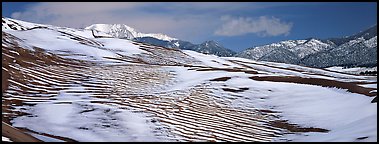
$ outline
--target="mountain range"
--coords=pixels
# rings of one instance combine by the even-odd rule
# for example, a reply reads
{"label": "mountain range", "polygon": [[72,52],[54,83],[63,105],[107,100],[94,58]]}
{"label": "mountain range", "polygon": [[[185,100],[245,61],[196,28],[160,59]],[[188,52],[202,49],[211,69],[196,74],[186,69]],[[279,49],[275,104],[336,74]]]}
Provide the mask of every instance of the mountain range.
{"label": "mountain range", "polygon": [[287,63],[315,67],[329,67],[333,66],[356,67],[360,66],[373,67],[377,64],[376,54],[377,48],[377,25],[373,26],[366,30],[358,33],[354,35],[341,38],[334,38],[324,39],[312,38],[296,40],[286,40],[265,45],[252,47],[238,53],[224,47],[220,44],[212,40],[204,42],[200,44],[194,44],[190,42],[173,38],[163,34],[146,34],[138,32],[134,29],[124,24],[95,24],[85,28],[105,33],[118,38],[122,38],[169,48],[176,48],[186,50],[191,50],[206,54],[211,54],[224,57],[228,57],[232,56],[246,58],[254,60],[277,62]]}
{"label": "mountain range", "polygon": [[159,46],[170,48],[177,48],[185,50],[191,50],[202,53],[207,54],[213,54],[219,56],[226,56],[224,57],[232,56],[236,54],[236,52],[226,48],[214,41],[206,41],[200,44],[194,44],[190,42],[176,39],[163,34],[153,34],[151,33],[147,34],[139,32],[135,29],[128,26],[124,24],[94,24],[85,28],[86,29],[93,30],[105,33],[118,38],[123,38],[135,41],[147,43]]}
{"label": "mountain range", "polygon": [[[204,42],[200,44],[194,44],[188,41],[180,40],[161,33],[143,33],[124,24],[94,24],[82,29],[85,30],[92,30],[92,35],[97,36],[113,37],[151,44],[154,45],[170,48],[175,48],[185,50],[191,50],[206,54],[211,54],[223,57],[240,57],[254,60],[276,62],[286,63],[321,68],[334,66],[353,67],[375,67],[377,64],[377,24],[365,30],[351,36],[347,36],[340,38],[333,38],[325,39],[313,38],[294,40],[287,40],[259,46],[255,46],[238,53],[231,50],[212,40]],[[23,29],[21,27],[17,27],[16,21],[8,18],[3,18],[3,23],[8,22],[7,28]]]}
{"label": "mountain range", "polygon": [[366,30],[351,36],[340,38],[321,39],[313,38],[302,40],[291,40],[283,41],[266,45],[249,48],[237,54],[236,56],[256,60],[278,62],[295,64],[314,67],[328,67],[333,66],[356,67],[362,66],[369,67],[373,67],[377,65],[377,26],[375,25]]}

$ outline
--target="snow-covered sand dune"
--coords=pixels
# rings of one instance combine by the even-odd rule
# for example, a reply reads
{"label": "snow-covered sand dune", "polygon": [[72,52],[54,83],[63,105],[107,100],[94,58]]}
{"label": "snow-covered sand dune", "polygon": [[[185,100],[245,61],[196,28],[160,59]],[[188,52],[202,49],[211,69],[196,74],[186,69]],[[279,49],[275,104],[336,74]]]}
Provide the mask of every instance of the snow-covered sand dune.
{"label": "snow-covered sand dune", "polygon": [[[3,121],[42,141],[377,141],[377,102],[373,102],[376,92],[377,77],[348,74],[326,70],[279,63],[254,61],[241,58],[228,58],[206,55],[191,51],[166,48],[115,38],[94,38],[90,30],[81,30],[34,24],[3,18],[2,47],[2,110]],[[18,141],[13,135],[3,135],[3,141]]]}

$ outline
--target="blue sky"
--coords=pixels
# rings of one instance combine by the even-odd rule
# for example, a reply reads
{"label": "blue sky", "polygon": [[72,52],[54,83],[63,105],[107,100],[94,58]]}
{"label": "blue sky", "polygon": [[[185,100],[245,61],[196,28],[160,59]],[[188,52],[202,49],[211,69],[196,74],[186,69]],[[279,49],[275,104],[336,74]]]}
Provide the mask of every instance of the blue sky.
{"label": "blue sky", "polygon": [[267,2],[238,2],[198,3],[176,2],[168,3],[158,2],[132,3],[128,2],[118,3],[113,2],[109,3],[76,3],[20,2],[2,2],[2,16],[38,23],[72,27],[78,28],[82,28],[94,23],[121,23],[126,24],[142,32],[151,33],[163,33],[170,36],[195,43],[199,43],[209,40],[215,40],[228,48],[238,52],[250,47],[291,39],[304,39],[312,37],[321,38],[341,37],[354,34],[362,30],[364,30],[377,23],[377,2],[371,2]]}

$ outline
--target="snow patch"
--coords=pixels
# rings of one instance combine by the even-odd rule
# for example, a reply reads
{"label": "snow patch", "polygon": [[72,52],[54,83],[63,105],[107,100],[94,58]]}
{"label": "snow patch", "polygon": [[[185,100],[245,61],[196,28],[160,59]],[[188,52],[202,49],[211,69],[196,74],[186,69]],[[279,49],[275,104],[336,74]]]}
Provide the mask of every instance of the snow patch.
{"label": "snow patch", "polygon": [[10,139],[4,136],[2,136],[2,141],[5,142],[12,142]]}
{"label": "snow patch", "polygon": [[[307,137],[308,133],[287,137],[295,141],[302,141],[307,139],[307,141],[351,141],[358,137],[365,136],[372,137],[368,140],[373,140],[377,138],[377,103],[371,103],[372,98],[360,94],[350,93],[343,89],[331,88],[327,88],[318,86],[287,83],[278,82],[256,81],[245,78],[233,78],[225,82],[229,86],[240,87],[242,86],[249,87],[249,93],[243,96],[251,97],[249,98],[252,100],[236,101],[233,103],[247,107],[253,107],[272,110],[279,111],[283,119],[287,119],[291,123],[293,123],[308,127],[318,127],[327,129],[332,131],[325,134],[316,133],[314,138]],[[256,101],[260,98],[264,98],[264,101]]]}

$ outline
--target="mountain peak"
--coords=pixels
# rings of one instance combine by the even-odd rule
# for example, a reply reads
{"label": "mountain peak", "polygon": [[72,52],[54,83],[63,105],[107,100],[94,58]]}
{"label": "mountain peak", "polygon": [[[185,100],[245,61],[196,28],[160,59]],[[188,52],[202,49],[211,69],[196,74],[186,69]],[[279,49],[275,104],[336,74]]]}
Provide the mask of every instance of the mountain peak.
{"label": "mountain peak", "polygon": [[164,34],[158,33],[143,33],[125,24],[94,24],[84,28],[87,29],[95,30],[100,31],[106,33],[118,38],[123,38],[130,39],[144,37],[151,37],[162,40],[168,41],[177,40],[176,38],[169,37],[169,36]]}
{"label": "mountain peak", "polygon": [[204,45],[208,47],[210,46],[217,47],[222,47],[220,44],[213,40],[209,40],[204,42],[200,45]]}
{"label": "mountain peak", "polygon": [[308,37],[310,38],[306,38],[305,40],[310,41],[314,40],[318,40],[319,39],[312,37]]}
{"label": "mountain peak", "polygon": [[89,26],[84,29],[93,29],[104,30],[113,28],[126,29],[130,31],[137,31],[137,30],[125,24],[93,24]]}

